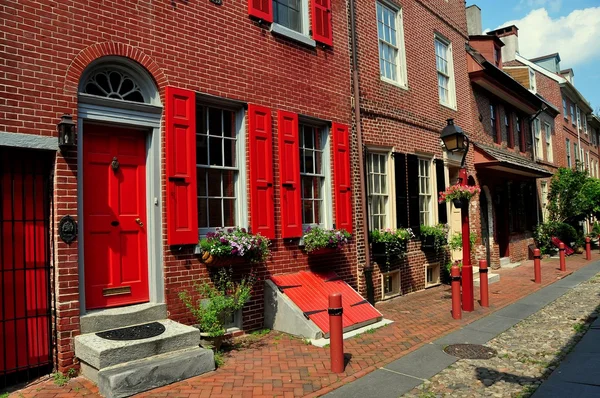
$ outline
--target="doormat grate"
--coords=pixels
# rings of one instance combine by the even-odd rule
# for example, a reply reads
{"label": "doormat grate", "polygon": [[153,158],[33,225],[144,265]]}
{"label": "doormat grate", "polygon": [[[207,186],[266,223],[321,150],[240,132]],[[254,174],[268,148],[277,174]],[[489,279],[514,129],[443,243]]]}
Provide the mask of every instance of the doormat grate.
{"label": "doormat grate", "polygon": [[132,340],[145,339],[157,336],[165,332],[165,326],[158,322],[154,322],[146,324],[139,325],[96,333],[96,335],[102,338],[110,340]]}
{"label": "doormat grate", "polygon": [[489,359],[497,355],[497,351],[492,348],[481,345],[473,344],[456,344],[447,346],[444,350],[447,354],[463,359]]}

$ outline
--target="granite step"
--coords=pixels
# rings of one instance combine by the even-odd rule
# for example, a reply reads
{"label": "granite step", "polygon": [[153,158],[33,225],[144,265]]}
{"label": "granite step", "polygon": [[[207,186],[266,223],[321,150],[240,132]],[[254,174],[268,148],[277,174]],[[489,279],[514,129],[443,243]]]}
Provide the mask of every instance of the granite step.
{"label": "granite step", "polygon": [[[479,267],[477,266],[473,266],[473,280],[474,286],[480,286],[480,278]],[[492,273],[490,268],[488,268],[488,280],[488,285],[494,283],[499,282],[500,278],[500,275]]]}
{"label": "granite step", "polygon": [[148,323],[167,318],[167,313],[166,304],[162,303],[146,303],[142,304],[92,311],[80,317],[81,334],[93,333],[101,331],[116,329],[133,325]]}

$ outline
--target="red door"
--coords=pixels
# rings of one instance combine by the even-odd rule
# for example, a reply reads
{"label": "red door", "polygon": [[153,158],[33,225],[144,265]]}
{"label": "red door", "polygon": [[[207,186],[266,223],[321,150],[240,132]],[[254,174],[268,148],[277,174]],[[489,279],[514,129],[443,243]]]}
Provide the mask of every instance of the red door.
{"label": "red door", "polygon": [[109,126],[86,125],[84,130],[83,151],[83,169],[84,257],[86,304],[87,309],[111,307],[145,302],[149,301],[148,276],[145,163],[146,153],[146,134],[140,131]]}

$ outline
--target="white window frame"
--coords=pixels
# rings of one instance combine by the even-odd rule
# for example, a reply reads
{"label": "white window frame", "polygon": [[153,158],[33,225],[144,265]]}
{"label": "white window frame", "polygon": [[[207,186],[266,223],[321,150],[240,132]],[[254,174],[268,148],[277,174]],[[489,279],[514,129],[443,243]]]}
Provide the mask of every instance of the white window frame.
{"label": "white window frame", "polygon": [[541,181],[541,202],[542,210],[543,222],[547,221],[548,213],[547,207],[548,201],[548,185],[546,181]]}
{"label": "white window frame", "polygon": [[535,72],[533,69],[529,68],[529,88],[533,93],[537,93],[537,87],[536,83]]}
{"label": "white window frame", "polygon": [[[323,184],[321,190],[323,197],[322,207],[321,211],[322,217],[322,224],[312,223],[303,223],[303,231],[308,227],[319,226],[325,228],[331,228],[333,225],[333,213],[331,197],[333,197],[332,188],[332,175],[330,149],[330,129],[325,125],[309,121],[299,117],[298,128],[298,133],[299,149],[303,149],[300,146],[300,134],[302,134],[302,126],[308,126],[320,130],[321,140],[321,151],[322,157],[321,161]],[[314,174],[304,174],[300,172],[301,205],[303,210],[303,204],[302,175],[316,175]],[[302,217],[304,222],[304,214],[302,211]],[[302,156],[300,160],[302,163]]]}
{"label": "white window frame", "polygon": [[563,103],[563,109],[564,119],[567,120],[568,120],[568,108],[566,98],[563,97],[562,99]]}
{"label": "white window frame", "polygon": [[583,116],[583,129],[585,134],[588,135],[588,129],[587,118],[585,114]]}
{"label": "white window frame", "polygon": [[581,113],[580,109],[576,104],[576,125],[578,130],[580,130],[582,129],[581,122]]}
{"label": "white window frame", "polygon": [[572,168],[571,149],[570,141],[567,137],[566,142],[566,148],[567,162],[567,166],[568,168]]}
{"label": "white window frame", "polygon": [[[436,190],[436,183],[434,175],[434,164],[433,159],[424,157],[418,157],[418,180],[419,202],[419,220],[420,224],[425,225],[432,226],[436,224],[436,216],[434,203],[437,199],[435,194]],[[422,211],[421,206],[421,196],[429,196],[429,208],[425,211]],[[429,194],[424,193],[421,184],[424,178],[429,180]],[[428,176],[422,175],[421,172],[423,163],[426,163],[426,169],[428,172]],[[425,212],[429,215],[425,223],[421,223],[421,215]]]}
{"label": "white window frame", "polygon": [[367,148],[367,167],[368,206],[369,222],[369,227],[371,230],[375,229],[373,220],[373,216],[372,198],[374,194],[372,193],[372,183],[371,176],[375,174],[381,175],[381,170],[377,173],[372,172],[373,168],[372,163],[372,156],[384,157],[385,161],[385,179],[387,191],[385,194],[375,194],[377,196],[385,196],[387,199],[384,205],[385,209],[385,221],[381,227],[383,229],[387,228],[396,229],[395,205],[394,207],[395,200],[394,169],[393,164],[392,149],[374,148]]}
{"label": "white window frame", "polygon": [[588,171],[589,173],[590,167],[590,152],[589,151],[585,152],[585,154],[586,158],[585,159],[586,164],[586,168]]}
{"label": "white window frame", "polygon": [[570,105],[570,109],[571,121],[572,125],[576,125],[575,116],[575,105],[573,104]]}
{"label": "white window frame", "polygon": [[[403,14],[402,9],[392,3],[385,1],[376,1],[376,14],[378,41],[378,54],[380,69],[380,79],[388,83],[393,84],[405,89],[408,89],[405,47],[403,25]],[[395,20],[396,46],[385,40],[379,37],[379,15],[378,10],[379,6],[388,10],[395,14]],[[379,54],[382,45],[395,49],[396,53],[395,58],[396,66],[395,71],[396,79],[392,79],[381,73],[382,60]]]}
{"label": "white window frame", "polygon": [[[200,108],[206,111],[207,108],[214,108],[229,111],[233,113],[235,117],[236,147],[235,153],[237,166],[237,175],[234,181],[234,188],[236,201],[234,214],[236,219],[236,225],[227,227],[239,227],[248,228],[248,210],[246,186],[246,173],[247,175],[245,145],[246,141],[245,120],[245,113],[244,109],[233,105],[229,106],[226,104],[206,102],[202,101],[197,104],[196,111]],[[212,227],[204,228],[199,225],[198,232],[200,237],[205,236],[207,232],[213,232],[219,227]],[[196,168],[206,168],[210,169],[210,166],[206,167],[202,167],[203,165],[196,164]],[[197,199],[199,191],[197,187]],[[218,169],[224,169],[222,166]],[[206,119],[207,124],[209,119]]]}
{"label": "white window frame", "polygon": [[553,162],[553,156],[552,137],[552,132],[550,123],[544,122],[544,128],[546,144],[546,160],[549,162]]}
{"label": "white window frame", "polygon": [[533,123],[534,129],[534,145],[536,154],[536,158],[540,160],[543,160],[543,151],[541,133],[541,123],[539,119],[540,118],[536,118]]}
{"label": "white window frame", "polygon": [[[309,36],[310,28],[309,5],[308,0],[300,0],[300,6],[301,24],[300,22],[301,31],[297,31],[275,22],[271,23],[271,32],[287,37],[291,39],[310,46],[315,47],[317,43]],[[273,5],[273,13],[275,13],[274,7]],[[269,1],[274,2],[274,0]],[[273,15],[274,19],[275,15]]]}
{"label": "white window frame", "polygon": [[[452,42],[446,38],[436,33],[434,36],[434,54],[436,62],[436,85],[438,89],[438,96],[440,104],[456,111],[456,94],[454,73],[453,60]],[[448,70],[446,75],[437,68],[437,61],[436,42],[439,42],[447,47],[447,57],[446,61],[448,65]],[[448,78],[448,102],[443,102],[441,97],[439,95],[440,88],[439,83],[439,76],[441,75]]]}
{"label": "white window frame", "polygon": [[[425,287],[427,288],[440,285],[441,284],[440,273],[440,263],[438,262],[434,262],[436,263],[425,264]],[[431,270],[432,272],[432,280],[431,283],[428,279],[428,271]]]}
{"label": "white window frame", "polygon": [[[389,272],[381,273],[381,289],[382,299],[387,299],[401,295],[401,278],[400,269]],[[386,293],[386,278],[391,278],[392,286],[391,292]]]}

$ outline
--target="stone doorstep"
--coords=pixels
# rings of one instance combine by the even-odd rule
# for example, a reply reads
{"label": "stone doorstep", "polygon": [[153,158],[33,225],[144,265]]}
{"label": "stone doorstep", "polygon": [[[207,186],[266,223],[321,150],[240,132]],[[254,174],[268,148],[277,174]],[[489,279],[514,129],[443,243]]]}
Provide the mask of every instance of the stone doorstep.
{"label": "stone doorstep", "polygon": [[[480,286],[480,278],[479,267],[477,266],[473,266],[473,280],[474,286]],[[499,282],[500,278],[500,274],[495,274],[488,271],[488,285],[494,283]],[[490,270],[490,268],[487,269]]]}
{"label": "stone doorstep", "polygon": [[213,351],[198,347],[185,349],[125,363],[103,369],[97,372],[97,382],[100,394],[108,398],[117,398],[126,397],[193,377],[215,370],[214,356]]}
{"label": "stone doorstep", "polygon": [[136,305],[98,310],[89,313],[80,317],[81,334],[93,333],[101,331],[116,329],[133,325],[148,323],[167,318],[167,313],[166,304],[162,303],[146,303]]}
{"label": "stone doorstep", "polygon": [[199,346],[200,338],[200,331],[196,328],[178,323],[169,319],[157,321],[167,328],[163,334],[147,339],[123,341],[116,341],[100,338],[94,333],[83,334],[75,337],[75,356],[93,368],[100,370],[123,363],[183,349]]}
{"label": "stone doorstep", "polygon": [[503,265],[502,266],[501,268],[508,269],[513,269],[518,267],[521,266],[521,263],[519,262],[515,263],[511,263]]}
{"label": "stone doorstep", "polygon": [[503,257],[501,258],[500,259],[500,266],[503,267],[511,263],[510,258],[511,257]]}

